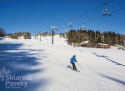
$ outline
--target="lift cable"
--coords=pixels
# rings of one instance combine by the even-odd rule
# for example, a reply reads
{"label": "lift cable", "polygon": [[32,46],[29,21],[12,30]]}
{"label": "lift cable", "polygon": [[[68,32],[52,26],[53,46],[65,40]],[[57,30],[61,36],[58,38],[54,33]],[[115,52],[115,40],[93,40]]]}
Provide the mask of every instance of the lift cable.
{"label": "lift cable", "polygon": [[[103,17],[105,16],[100,16],[100,17],[90,20],[86,22],[84,22],[84,24],[98,19]],[[125,8],[122,8],[122,9],[112,12],[111,14],[118,12],[125,9]],[[73,26],[81,25],[82,23],[78,24]]]}
{"label": "lift cable", "polygon": [[[102,5],[90,11],[79,16],[75,18],[71,19],[71,21],[83,16],[87,14],[100,8],[104,6],[105,5]],[[67,21],[61,24],[57,25],[58,26],[62,25],[70,21]],[[107,3],[104,4],[108,4],[114,1],[115,0],[113,0]]]}
{"label": "lift cable", "polygon": [[111,14],[118,12],[125,9],[125,8],[122,8],[122,9],[112,12]]}
{"label": "lift cable", "polygon": [[[84,22],[84,24],[90,22],[98,19],[103,17],[105,16],[100,16],[100,17],[90,20],[86,22]],[[75,26],[80,25],[82,24],[76,24],[78,25],[73,25]]]}
{"label": "lift cable", "polygon": [[[98,19],[106,16],[101,16],[99,17],[98,17],[94,19],[84,22],[84,24]],[[125,8],[122,8],[122,9],[112,12],[111,14],[124,10]],[[83,24],[82,23],[78,24],[73,26],[76,26]],[[64,27],[59,27],[62,28],[66,28]],[[68,26],[67,25],[67,27],[68,27]]]}

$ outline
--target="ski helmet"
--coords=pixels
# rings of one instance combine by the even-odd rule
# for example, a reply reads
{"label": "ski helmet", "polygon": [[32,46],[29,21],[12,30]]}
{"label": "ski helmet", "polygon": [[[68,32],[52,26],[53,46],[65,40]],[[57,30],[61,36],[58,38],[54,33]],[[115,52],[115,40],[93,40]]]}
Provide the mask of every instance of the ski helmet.
{"label": "ski helmet", "polygon": [[76,55],[73,56],[76,57]]}

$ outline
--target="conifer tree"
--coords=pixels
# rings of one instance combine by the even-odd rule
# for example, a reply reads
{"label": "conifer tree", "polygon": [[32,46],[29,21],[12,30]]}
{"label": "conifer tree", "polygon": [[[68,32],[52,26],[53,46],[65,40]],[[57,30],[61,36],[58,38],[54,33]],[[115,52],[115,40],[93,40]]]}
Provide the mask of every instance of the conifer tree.
{"label": "conifer tree", "polygon": [[97,43],[101,43],[101,37],[99,36],[97,40]]}
{"label": "conifer tree", "polygon": [[118,32],[118,44],[120,44],[120,36]]}

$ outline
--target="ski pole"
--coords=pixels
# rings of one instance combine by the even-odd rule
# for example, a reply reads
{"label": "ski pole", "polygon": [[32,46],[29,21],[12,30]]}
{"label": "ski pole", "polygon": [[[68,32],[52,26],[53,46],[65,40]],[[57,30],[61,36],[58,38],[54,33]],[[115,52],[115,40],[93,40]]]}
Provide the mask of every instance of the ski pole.
{"label": "ski pole", "polygon": [[83,69],[77,61],[78,65],[82,68],[83,71]]}

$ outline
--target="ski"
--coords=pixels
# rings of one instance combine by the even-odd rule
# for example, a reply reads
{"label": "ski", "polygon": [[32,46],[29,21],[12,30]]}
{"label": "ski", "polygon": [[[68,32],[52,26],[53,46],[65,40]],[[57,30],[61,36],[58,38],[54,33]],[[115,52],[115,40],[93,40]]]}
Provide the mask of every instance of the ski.
{"label": "ski", "polygon": [[76,70],[76,72],[81,72],[78,70]]}
{"label": "ski", "polygon": [[79,70],[75,70],[73,71],[80,72]]}

